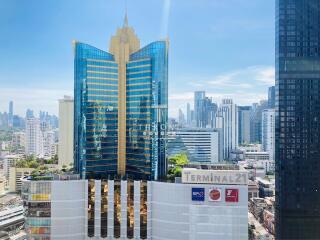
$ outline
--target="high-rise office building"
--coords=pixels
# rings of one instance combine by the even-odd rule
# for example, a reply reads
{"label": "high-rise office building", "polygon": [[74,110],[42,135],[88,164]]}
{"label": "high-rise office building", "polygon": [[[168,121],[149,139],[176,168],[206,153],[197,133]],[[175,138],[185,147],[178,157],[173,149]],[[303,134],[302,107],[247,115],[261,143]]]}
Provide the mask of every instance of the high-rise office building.
{"label": "high-rise office building", "polygon": [[192,122],[191,113],[190,103],[187,103],[187,118],[186,123],[187,121],[187,126],[190,127]]}
{"label": "high-rise office building", "polygon": [[194,94],[194,111],[195,117],[196,127],[204,127],[202,122],[203,110],[204,105],[205,93],[204,91],[195,91]]}
{"label": "high-rise office building", "polygon": [[75,122],[74,137],[75,161],[75,170],[83,176],[91,176],[97,178],[118,175],[138,179],[160,179],[166,175],[166,136],[168,116],[168,41],[156,41],[140,49],[140,42],[132,28],[128,26],[128,20],[125,16],[124,26],[118,29],[116,35],[111,38],[109,53],[80,42],[75,42]]}
{"label": "high-rise office building", "polygon": [[205,96],[205,92],[203,91],[197,91],[195,92],[194,93],[194,104],[195,122],[195,126],[199,128],[214,128],[215,126],[215,117],[217,110],[217,106],[216,104],[212,102],[212,99]]}
{"label": "high-rise office building", "polygon": [[260,103],[254,103],[252,106],[251,118],[250,123],[250,130],[251,138],[250,136],[251,142],[252,143],[261,143],[262,139],[262,131],[261,133],[262,127],[262,114],[263,110],[268,108],[268,101],[264,100],[261,100]]}
{"label": "high-rise office building", "polygon": [[238,106],[237,111],[238,109],[238,140],[239,138],[238,142],[239,144],[250,143],[250,119],[252,108],[251,106]]}
{"label": "high-rise office building", "polygon": [[262,143],[263,151],[268,152],[269,154],[269,158],[270,160],[274,160],[275,145],[275,110],[273,109],[265,109],[262,113]]}
{"label": "high-rise office building", "polygon": [[179,110],[178,120],[179,126],[180,128],[185,127],[186,121],[185,120],[185,116],[182,110],[180,108]]}
{"label": "high-rise office building", "polygon": [[271,86],[273,87],[269,87],[268,92],[268,108],[275,108],[275,86]]}
{"label": "high-rise office building", "polygon": [[26,112],[26,116],[27,120],[29,118],[34,118],[34,114],[33,110],[29,109],[28,108]]}
{"label": "high-rise office building", "polygon": [[276,197],[276,239],[320,239],[320,119],[320,36],[320,0],[276,0],[276,7]]}
{"label": "high-rise office building", "polygon": [[238,115],[237,108],[236,104],[234,104],[232,99],[223,99],[221,104],[218,109],[216,117],[216,128],[221,129],[221,133],[223,137],[223,159],[228,160],[230,156],[231,151],[236,149],[238,145]]}
{"label": "high-rise office building", "polygon": [[73,145],[74,133],[73,135],[74,127],[74,99],[68,96],[64,96],[64,98],[59,100],[59,134],[58,157],[58,162],[60,166],[65,165],[69,165],[74,162],[73,159]]}
{"label": "high-rise office building", "polygon": [[9,102],[9,106],[8,121],[8,125],[9,127],[13,127],[13,101],[11,101]]}

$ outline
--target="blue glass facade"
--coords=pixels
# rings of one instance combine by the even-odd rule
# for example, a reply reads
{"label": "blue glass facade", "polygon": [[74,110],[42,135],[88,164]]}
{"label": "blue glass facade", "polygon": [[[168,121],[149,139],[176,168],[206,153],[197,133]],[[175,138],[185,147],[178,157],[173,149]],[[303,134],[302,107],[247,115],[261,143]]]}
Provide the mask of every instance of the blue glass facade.
{"label": "blue glass facade", "polygon": [[75,99],[74,153],[75,161],[75,171],[82,175],[98,177],[117,173],[117,148],[118,94],[118,73],[117,65],[112,55],[108,53],[83,43],[75,43],[75,94],[74,92]]}
{"label": "blue glass facade", "polygon": [[320,27],[320,0],[276,0],[276,7],[276,123],[276,216],[276,239],[320,239],[320,120]]}
{"label": "blue glass facade", "polygon": [[163,41],[158,41],[148,45],[130,56],[130,60],[127,66],[127,174],[138,176],[140,178],[144,176],[148,179],[160,179],[166,176],[166,139],[168,112],[168,67],[167,42]]}
{"label": "blue glass facade", "polygon": [[[75,170],[84,176],[98,178],[117,175],[118,119],[118,67],[113,55],[82,43],[76,43],[75,48]],[[138,179],[160,179],[166,176],[166,138],[168,111],[168,50],[166,41],[159,41],[150,44],[131,55],[126,65],[126,174],[129,178]]]}

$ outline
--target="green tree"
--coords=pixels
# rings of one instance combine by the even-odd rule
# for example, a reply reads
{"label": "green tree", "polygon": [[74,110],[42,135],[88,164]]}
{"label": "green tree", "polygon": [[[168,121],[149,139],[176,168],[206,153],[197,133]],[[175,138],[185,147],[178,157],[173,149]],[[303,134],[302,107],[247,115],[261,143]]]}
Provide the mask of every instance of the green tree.
{"label": "green tree", "polygon": [[31,160],[33,161],[28,162],[28,167],[31,168],[38,168],[40,164],[35,160]]}
{"label": "green tree", "polygon": [[187,155],[184,153],[179,153],[181,154],[177,154],[169,158],[169,162],[168,179],[172,181],[176,178],[174,177],[181,177],[182,169],[184,165],[188,164],[189,161]]}
{"label": "green tree", "polygon": [[22,159],[21,159],[17,161],[16,160],[15,166],[18,168],[27,168],[28,166],[28,162],[26,160]]}

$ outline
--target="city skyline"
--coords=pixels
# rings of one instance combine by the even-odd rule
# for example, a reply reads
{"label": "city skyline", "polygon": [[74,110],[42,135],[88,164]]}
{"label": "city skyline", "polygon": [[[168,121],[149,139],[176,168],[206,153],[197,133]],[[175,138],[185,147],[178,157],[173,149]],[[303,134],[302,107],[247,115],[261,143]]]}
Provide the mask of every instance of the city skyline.
{"label": "city skyline", "polygon": [[[175,1],[158,1],[146,2],[141,0],[136,2],[128,1],[128,13],[131,24],[143,41],[142,46],[154,39],[170,37],[169,86],[169,116],[177,117],[179,107],[185,111],[186,100],[192,104],[193,90],[206,90],[208,96],[218,103],[223,98],[232,98],[238,105],[246,105],[267,98],[267,88],[273,84],[274,74],[274,40],[274,3],[259,0],[254,3],[242,0],[234,0],[227,4],[220,1],[201,1],[201,5],[193,1],[184,1],[183,5]],[[1,79],[0,100],[0,111],[7,111],[8,102],[12,99],[15,103],[15,112],[20,115],[24,115],[25,109],[30,108],[37,112],[42,109],[57,115],[58,111],[58,100],[65,95],[72,95],[73,89],[73,71],[72,62],[73,54],[70,48],[73,39],[85,42],[103,49],[107,46],[109,36],[122,20],[124,11],[124,2],[112,1],[96,1],[94,5],[84,1],[75,5],[73,1],[64,2],[60,1],[41,3],[32,0],[27,4],[15,1],[10,1],[2,5],[0,26],[4,33],[2,46],[3,58],[0,58],[2,75]],[[194,14],[194,21],[185,23],[185,17]],[[51,21],[59,15],[68,16],[61,20]],[[6,60],[12,50],[16,52],[15,56],[10,55],[10,61]],[[67,14],[74,5],[78,11]],[[253,38],[256,43],[251,45],[248,40]],[[23,75],[12,69],[19,68]],[[115,11],[107,11],[112,6]],[[82,32],[82,26],[87,30]],[[35,32],[34,28],[42,30]],[[186,45],[190,51],[185,51]],[[146,17],[151,20],[145,22]],[[241,44],[241,48],[236,47]]]}

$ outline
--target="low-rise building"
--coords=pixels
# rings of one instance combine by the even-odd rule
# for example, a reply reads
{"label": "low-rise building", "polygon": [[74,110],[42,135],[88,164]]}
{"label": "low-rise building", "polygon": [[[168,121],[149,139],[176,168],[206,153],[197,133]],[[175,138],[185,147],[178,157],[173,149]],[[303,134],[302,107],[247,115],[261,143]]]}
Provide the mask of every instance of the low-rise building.
{"label": "low-rise building", "polygon": [[275,183],[270,181],[269,179],[257,177],[256,180],[257,183],[259,188],[259,197],[261,198],[270,197],[274,196],[275,187]]}
{"label": "low-rise building", "polygon": [[36,169],[32,168],[22,168],[12,167],[10,168],[9,181],[9,192],[19,192],[21,191],[22,179],[26,176],[28,176]]}
{"label": "low-rise building", "polygon": [[249,239],[274,239],[275,229],[274,211],[275,199],[274,197],[267,197],[265,198],[253,198],[249,200],[249,231],[251,231],[251,236],[249,236]]}
{"label": "low-rise building", "polygon": [[248,189],[248,199],[250,200],[252,198],[258,198],[259,196],[259,189],[258,185],[255,181],[249,180]]}
{"label": "low-rise building", "polygon": [[[0,197],[0,230],[5,232],[9,236],[11,236],[20,231],[24,224],[24,210],[21,197],[15,194],[7,194]],[[7,236],[3,233],[3,237]]]}

